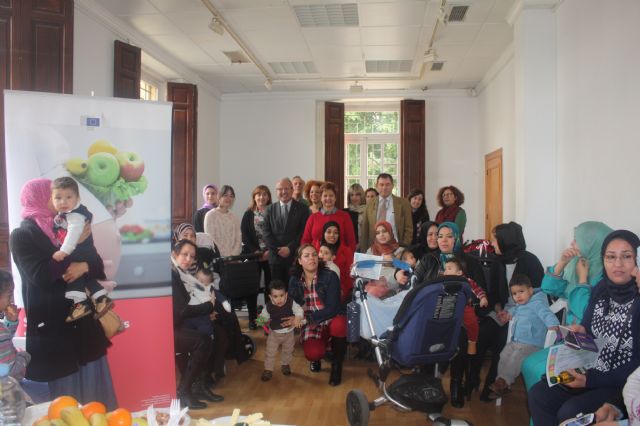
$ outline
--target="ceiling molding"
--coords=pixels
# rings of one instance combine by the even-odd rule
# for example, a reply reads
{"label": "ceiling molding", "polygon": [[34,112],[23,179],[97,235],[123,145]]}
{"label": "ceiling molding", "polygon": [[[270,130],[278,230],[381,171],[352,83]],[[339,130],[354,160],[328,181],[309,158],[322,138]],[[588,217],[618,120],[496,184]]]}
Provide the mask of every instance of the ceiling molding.
{"label": "ceiling molding", "polygon": [[516,20],[520,17],[521,13],[525,10],[546,9],[555,9],[558,5],[562,3],[562,0],[517,0],[513,5],[507,15],[506,19],[509,24],[513,26]]}
{"label": "ceiling molding", "polygon": [[222,95],[221,91],[210,84],[195,73],[183,65],[179,60],[145,36],[112,14],[93,0],[75,0],[74,3],[76,9],[82,12],[116,34],[125,42],[138,46],[145,52],[175,71],[186,82],[197,85],[199,90],[203,89],[209,92],[216,98],[220,99]]}
{"label": "ceiling molding", "polygon": [[221,98],[223,102],[228,102],[256,101],[261,100],[265,101],[272,100],[302,100],[333,101],[338,100],[345,101],[370,100],[383,101],[386,99],[424,99],[426,100],[436,98],[465,98],[470,97],[467,89],[438,89],[423,91],[419,90],[393,91],[382,90],[366,91],[360,94],[354,94],[348,91],[318,91],[294,92],[241,93],[223,94]]}
{"label": "ceiling molding", "polygon": [[478,94],[481,94],[493,81],[510,62],[513,58],[515,50],[513,43],[510,43],[505,49],[498,59],[491,67],[487,72],[480,82],[477,84],[475,88]]}

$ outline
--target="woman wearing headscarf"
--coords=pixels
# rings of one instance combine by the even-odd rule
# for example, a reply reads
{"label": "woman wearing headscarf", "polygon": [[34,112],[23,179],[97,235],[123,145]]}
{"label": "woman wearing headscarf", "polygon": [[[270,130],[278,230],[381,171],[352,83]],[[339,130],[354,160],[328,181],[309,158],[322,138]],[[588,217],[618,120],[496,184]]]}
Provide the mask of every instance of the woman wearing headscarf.
{"label": "woman wearing headscarf", "polygon": [[[613,230],[602,222],[588,221],[580,224],[574,230],[574,239],[568,248],[563,251],[559,260],[555,265],[548,268],[542,281],[541,288],[547,294],[567,301],[566,324],[581,323],[593,287],[602,279],[603,264],[600,254],[600,249],[605,238]],[[546,349],[535,353],[526,358],[522,367],[522,373],[527,389],[537,382],[544,371],[544,367],[548,352]]]}
{"label": "woman wearing headscarf", "polygon": [[491,391],[488,386],[495,380],[500,353],[506,342],[507,332],[507,326],[498,319],[498,312],[504,309],[510,298],[509,286],[512,276],[522,274],[529,278],[534,288],[539,288],[544,275],[544,270],[541,263],[537,257],[526,250],[526,243],[521,226],[516,221],[498,225],[493,229],[491,242],[496,255],[490,267],[490,277],[488,284],[489,311],[480,312],[480,336],[478,340],[478,351],[471,363],[470,378],[464,386],[468,396],[471,391],[478,388],[480,383],[480,372],[486,351],[490,348],[492,355],[492,360],[480,398],[484,401],[490,401]]}
{"label": "woman wearing headscarf", "polygon": [[218,187],[213,184],[208,184],[204,186],[202,191],[204,203],[203,203],[202,207],[195,212],[192,221],[196,232],[204,232],[204,218],[207,212],[212,209],[216,208],[218,204]]}
{"label": "woman wearing headscarf", "polygon": [[627,379],[640,364],[640,298],[635,277],[638,273],[637,262],[637,252],[640,240],[636,234],[626,230],[618,230],[608,234],[601,245],[600,258],[604,265],[604,276],[593,289],[580,325],[576,324],[569,326],[573,331],[585,333],[603,342],[594,365],[583,374],[568,369],[574,380],[564,385],[549,387],[546,380],[540,380],[530,389],[528,397],[529,408],[535,425],[556,425],[581,413],[591,413],[597,410],[602,404],[619,395]]}
{"label": "woman wearing headscarf", "polygon": [[[438,226],[438,250],[426,254],[421,258],[414,271],[418,282],[430,281],[436,278],[443,272],[445,263],[449,259],[455,257],[462,259],[466,266],[465,276],[476,281],[479,286],[486,290],[485,278],[481,266],[477,260],[463,252],[460,240],[460,235],[457,225],[452,222],[444,222]],[[453,407],[464,407],[464,397],[463,378],[468,365],[467,350],[467,332],[463,329],[460,335],[458,355],[451,362],[451,400]],[[402,271],[396,271],[396,279],[400,284],[404,284],[409,280]]]}
{"label": "woman wearing headscarf", "polygon": [[[84,262],[54,261],[52,255],[60,245],[53,233],[55,210],[51,207],[51,180],[42,178],[29,181],[22,188],[20,198],[23,222],[11,232],[10,243],[12,255],[22,280],[22,294],[28,320],[26,331],[26,349],[32,356],[26,372],[26,379],[48,383],[51,398],[63,395],[70,395],[81,401],[101,401],[110,409],[115,409],[117,405],[106,355],[110,342],[105,335],[100,323],[90,314],[70,324],[65,321],[71,301],[65,298],[66,284],[77,279],[84,274],[95,279],[104,275],[104,267],[100,258],[91,263]],[[82,238],[86,239],[90,234],[88,226]]]}

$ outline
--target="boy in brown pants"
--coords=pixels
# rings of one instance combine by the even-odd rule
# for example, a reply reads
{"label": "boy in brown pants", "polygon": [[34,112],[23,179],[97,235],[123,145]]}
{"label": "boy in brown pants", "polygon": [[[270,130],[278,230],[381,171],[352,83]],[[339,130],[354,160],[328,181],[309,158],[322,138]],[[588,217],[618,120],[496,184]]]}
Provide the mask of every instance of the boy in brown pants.
{"label": "boy in brown pants", "polygon": [[[279,280],[273,280],[269,285],[269,299],[258,320],[261,323],[269,323],[270,332],[267,338],[265,360],[265,368],[260,379],[266,382],[272,378],[275,359],[279,346],[282,345],[281,364],[281,372],[288,377],[291,373],[290,364],[293,353],[295,340],[294,333],[294,328],[299,328],[302,324],[304,320],[304,314],[303,310],[293,299],[288,297],[285,283]],[[283,323],[291,318],[290,325],[284,327]]]}

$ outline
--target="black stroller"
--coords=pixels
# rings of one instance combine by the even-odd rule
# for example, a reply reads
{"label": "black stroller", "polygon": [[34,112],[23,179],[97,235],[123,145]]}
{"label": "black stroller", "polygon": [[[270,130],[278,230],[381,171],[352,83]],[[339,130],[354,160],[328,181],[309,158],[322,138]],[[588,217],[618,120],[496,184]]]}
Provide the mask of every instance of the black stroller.
{"label": "black stroller", "polygon": [[[364,291],[364,280],[357,276],[358,263],[353,266],[352,275],[356,276],[354,287],[363,307],[371,334],[371,342],[374,346],[378,367],[378,374],[370,374],[383,394],[370,403],[362,390],[356,389],[349,392],[346,399],[347,416],[351,426],[364,426],[368,424],[370,412],[388,402],[402,411],[418,411],[425,412],[434,425],[442,426],[457,425],[471,425],[466,421],[443,418],[441,412],[448,399],[444,392],[440,377],[429,376],[418,372],[403,374],[389,386],[386,382],[393,363],[403,367],[419,367],[449,361],[456,355],[464,307],[472,294],[468,283],[456,277],[443,277],[433,281],[418,284],[414,283],[404,298],[389,330],[378,337],[373,326],[372,315],[367,302],[367,295]],[[401,262],[394,262],[395,266],[402,267]]]}
{"label": "black stroller", "polygon": [[[223,295],[230,299],[230,301],[244,298],[259,292],[260,284],[260,277],[256,259],[258,256],[254,254],[222,257],[214,259],[214,268],[220,275],[220,290]],[[246,333],[240,333],[242,341],[235,344],[230,345],[229,351],[227,359],[236,359],[241,362],[252,357],[256,350],[256,345],[252,338]],[[227,330],[240,330],[235,312],[231,315],[220,317],[222,322]],[[247,357],[244,357],[237,349],[240,345],[245,349]],[[237,333],[230,333],[234,335]]]}

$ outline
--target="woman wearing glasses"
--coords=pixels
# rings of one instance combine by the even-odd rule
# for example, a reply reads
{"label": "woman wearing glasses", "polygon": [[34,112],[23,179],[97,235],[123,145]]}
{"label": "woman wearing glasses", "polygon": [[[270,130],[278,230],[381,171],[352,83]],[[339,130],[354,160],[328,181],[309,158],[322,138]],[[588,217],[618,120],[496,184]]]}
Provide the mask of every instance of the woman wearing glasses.
{"label": "woman wearing glasses", "polygon": [[600,256],[604,264],[604,277],[593,289],[581,323],[570,326],[574,331],[586,333],[602,341],[602,346],[594,366],[582,374],[572,370],[568,370],[574,379],[565,385],[549,387],[546,380],[541,380],[530,389],[528,398],[530,411],[535,425],[554,425],[582,413],[590,413],[595,411],[605,402],[620,395],[627,378],[640,364],[640,296],[637,286],[636,277],[638,270],[636,259],[640,240],[636,234],[625,230],[618,230],[607,235],[601,247]]}
{"label": "woman wearing glasses", "polygon": [[[579,224],[574,230],[574,238],[569,247],[564,250],[556,264],[548,268],[540,286],[544,292],[553,297],[567,301],[566,324],[581,323],[587,306],[592,289],[602,278],[603,266],[600,250],[605,237],[613,230],[601,222],[590,221]],[[542,350],[531,355],[523,361],[522,372],[527,389],[539,381],[540,376],[544,373],[548,350]]]}
{"label": "woman wearing glasses", "polygon": [[461,242],[464,242],[463,235],[467,220],[465,210],[460,207],[464,202],[465,198],[463,193],[457,188],[451,185],[442,188],[438,191],[437,200],[441,208],[436,215],[435,221],[439,224],[446,222],[452,222],[457,225],[460,233]]}

